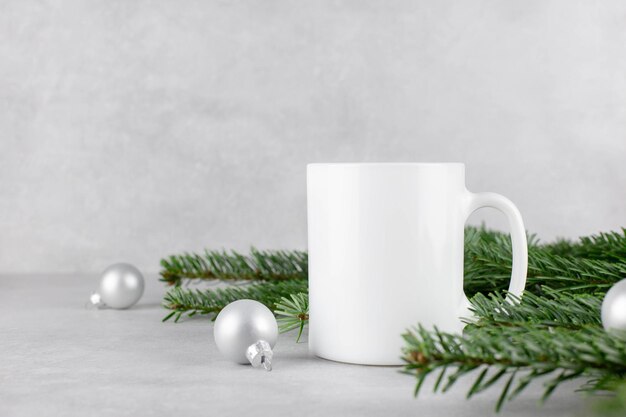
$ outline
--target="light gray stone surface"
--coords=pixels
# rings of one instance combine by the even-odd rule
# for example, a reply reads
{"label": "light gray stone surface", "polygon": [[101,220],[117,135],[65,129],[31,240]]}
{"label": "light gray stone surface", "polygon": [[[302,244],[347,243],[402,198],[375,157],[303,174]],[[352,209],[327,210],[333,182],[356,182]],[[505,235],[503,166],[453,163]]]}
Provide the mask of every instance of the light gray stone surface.
{"label": "light gray stone surface", "polygon": [[[212,339],[212,324],[204,317],[177,323],[160,323],[165,311],[159,306],[164,287],[152,276],[147,281],[146,294],[137,306],[127,311],[104,310],[96,311],[84,310],[83,304],[97,284],[97,277],[84,275],[36,276],[2,275],[0,279],[0,417],[73,416],[291,416],[483,416],[492,415],[498,389],[492,390],[467,402],[464,398],[469,382],[463,381],[447,395],[433,395],[427,386],[418,400],[412,397],[414,382],[411,377],[399,373],[398,368],[348,365],[314,358],[308,355],[306,343],[295,344],[293,334],[282,335],[275,350],[275,369],[269,373],[224,361],[217,352]],[[573,390],[577,384],[570,384],[556,392],[552,400],[543,407],[537,407],[538,387],[532,387],[518,399],[507,406],[501,416],[562,416],[585,415],[586,405]]]}
{"label": "light gray stone surface", "polygon": [[[619,0],[332,0],[4,0],[0,2],[0,272],[99,272],[109,263],[124,259],[145,270],[157,272],[159,258],[170,253],[212,247],[304,248],[306,244],[305,165],[310,161],[466,161],[470,190],[500,192],[519,205],[528,229],[545,239],[593,233],[622,226],[626,213],[624,202],[626,139],[626,2]],[[504,226],[489,213],[490,224]]]}

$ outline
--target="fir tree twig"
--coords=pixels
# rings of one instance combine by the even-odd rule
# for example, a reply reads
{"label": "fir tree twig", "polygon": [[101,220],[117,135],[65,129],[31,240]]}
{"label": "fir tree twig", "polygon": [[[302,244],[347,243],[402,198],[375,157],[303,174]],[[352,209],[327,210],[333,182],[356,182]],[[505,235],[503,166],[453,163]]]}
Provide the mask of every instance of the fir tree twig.
{"label": "fir tree twig", "polygon": [[[587,257],[568,255],[563,247],[555,253],[554,247],[529,244],[529,259],[526,291],[541,293],[541,286],[588,293],[608,290],[613,284],[626,276],[626,254],[616,249],[610,259],[603,257],[599,259],[591,257],[597,250],[598,245],[604,245],[608,235],[615,241],[617,246],[626,244],[626,235],[604,234],[604,239],[583,238],[580,243],[570,245],[572,253],[586,253]],[[486,293],[506,289],[510,279],[511,267],[511,246],[509,237],[501,233],[469,229],[466,233],[465,258],[464,272],[465,276],[465,291],[470,296],[478,292]]]}
{"label": "fir tree twig", "polygon": [[[475,316],[467,318],[466,322],[471,324],[475,327],[486,326],[514,326],[528,324],[533,324],[537,327],[563,327],[574,330],[589,325],[601,325],[600,310],[603,296],[591,294],[576,294],[561,292],[556,292],[549,288],[543,288],[543,295],[539,296],[526,292],[521,299],[511,294],[493,293],[486,295],[479,293],[472,297],[470,310]],[[509,298],[513,303],[506,302],[504,298]]]}
{"label": "fir tree twig", "polygon": [[308,294],[304,293],[299,293],[297,294],[293,294],[289,297],[282,297],[280,302],[276,303],[275,313],[278,317],[279,329],[281,333],[297,328],[300,328],[295,342],[299,342],[306,324],[308,324],[309,316]]}
{"label": "fir tree twig", "polygon": [[308,256],[306,252],[300,251],[262,251],[252,248],[249,255],[244,255],[234,251],[206,251],[200,254],[185,253],[181,255],[174,255],[161,260],[161,281],[165,282],[170,285],[180,285],[183,279],[228,280],[258,280],[262,281],[277,280],[308,279]]}
{"label": "fir tree twig", "polygon": [[576,242],[560,239],[555,242],[542,245],[545,250],[557,255],[617,262],[623,262],[626,257],[626,228],[622,228],[618,231],[602,232],[594,235],[582,237]]}
{"label": "fir tree twig", "polygon": [[489,326],[474,328],[463,336],[434,330],[430,331],[420,325],[404,335],[406,346],[404,350],[406,364],[405,372],[414,375],[417,379],[415,394],[419,392],[426,377],[435,371],[439,374],[434,390],[445,392],[460,378],[474,371],[478,373],[467,395],[468,398],[487,389],[502,379],[507,378],[496,406],[497,412],[506,401],[513,399],[534,380],[549,374],[554,374],[545,384],[543,400],[549,397],[556,387],[565,381],[580,376],[591,376],[605,381],[622,379],[626,373],[626,341],[605,332],[597,326],[585,326],[574,332],[560,327],[548,328],[531,324],[521,324],[515,327]]}
{"label": "fir tree twig", "polygon": [[283,281],[270,281],[223,288],[202,290],[179,287],[173,288],[164,295],[163,306],[172,311],[162,321],[167,321],[174,316],[176,323],[185,312],[189,318],[197,314],[210,315],[214,318],[225,306],[234,301],[241,299],[252,299],[262,303],[272,310],[283,297],[307,291],[307,280],[296,279]]}

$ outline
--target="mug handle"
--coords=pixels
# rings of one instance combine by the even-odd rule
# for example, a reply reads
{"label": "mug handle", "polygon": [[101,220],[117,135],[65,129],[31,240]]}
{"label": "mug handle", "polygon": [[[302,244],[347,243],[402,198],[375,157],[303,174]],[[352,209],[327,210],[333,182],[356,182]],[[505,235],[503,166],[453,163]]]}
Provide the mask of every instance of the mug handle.
{"label": "mug handle", "polygon": [[[470,193],[468,212],[467,216],[479,209],[485,207],[491,207],[496,209],[503,213],[507,218],[509,223],[512,246],[512,270],[510,284],[508,289],[508,293],[520,298],[524,289],[526,282],[528,262],[528,251],[526,233],[522,218],[519,210],[510,200],[499,194],[490,192],[476,193]],[[511,298],[507,297],[510,303]]]}

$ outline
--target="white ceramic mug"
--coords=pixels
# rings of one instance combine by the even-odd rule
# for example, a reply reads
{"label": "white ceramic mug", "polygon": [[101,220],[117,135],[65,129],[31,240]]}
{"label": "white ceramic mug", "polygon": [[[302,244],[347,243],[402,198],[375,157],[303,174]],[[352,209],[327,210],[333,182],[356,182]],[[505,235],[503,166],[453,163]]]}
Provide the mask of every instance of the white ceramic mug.
{"label": "white ceramic mug", "polygon": [[472,193],[465,188],[465,166],[460,163],[332,163],[328,164],[309,164],[307,168],[310,321],[309,326],[309,349],[315,356],[342,362],[376,365],[401,365],[402,332],[419,323],[427,327],[436,325],[442,331],[459,332],[464,328],[460,317],[469,317],[468,302],[463,290],[464,226],[469,215],[480,207],[493,207],[504,213],[510,223],[513,253],[512,275],[509,291],[519,296],[525,287],[527,264],[527,246],[525,230],[520,213],[511,201],[496,193]]}

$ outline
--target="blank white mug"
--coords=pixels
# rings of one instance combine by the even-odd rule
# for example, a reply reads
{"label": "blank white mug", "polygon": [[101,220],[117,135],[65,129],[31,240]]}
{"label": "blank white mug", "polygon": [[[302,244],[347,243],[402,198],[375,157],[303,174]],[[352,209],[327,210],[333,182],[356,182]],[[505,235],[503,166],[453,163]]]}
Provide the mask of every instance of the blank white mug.
{"label": "blank white mug", "polygon": [[464,226],[469,215],[480,207],[493,207],[504,213],[510,223],[513,253],[512,275],[509,291],[519,296],[525,287],[527,264],[527,245],[524,225],[519,211],[511,201],[496,193],[473,193],[466,190],[464,163],[330,163],[307,165],[307,180],[310,320],[309,327],[309,349],[316,356],[342,362],[376,365],[401,365],[402,333],[419,322],[426,327],[436,326],[442,331],[459,332],[464,328],[460,317],[470,317],[469,302],[463,290]]}

